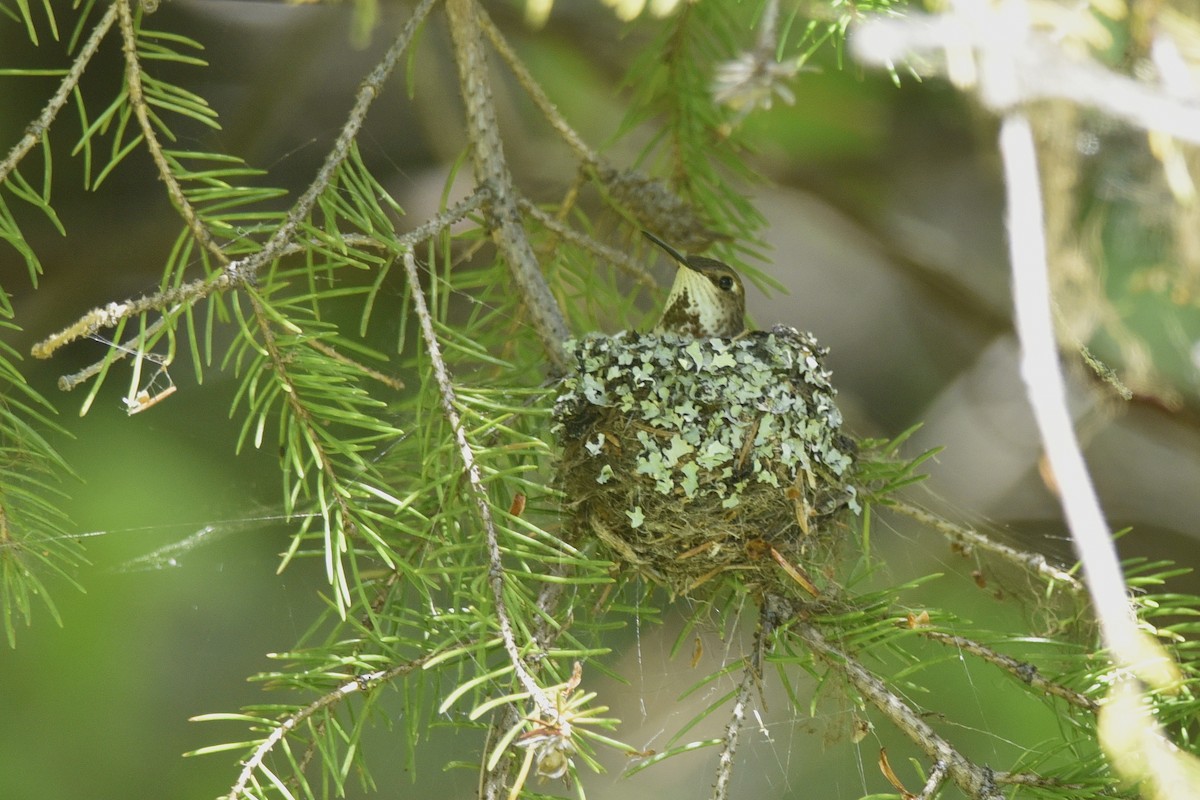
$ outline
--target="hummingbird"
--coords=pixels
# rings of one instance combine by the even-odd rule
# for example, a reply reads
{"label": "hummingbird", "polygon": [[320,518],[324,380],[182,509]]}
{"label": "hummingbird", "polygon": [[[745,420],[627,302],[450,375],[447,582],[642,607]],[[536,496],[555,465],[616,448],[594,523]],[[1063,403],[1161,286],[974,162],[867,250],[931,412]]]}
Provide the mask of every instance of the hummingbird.
{"label": "hummingbird", "polygon": [[679,265],[662,314],[654,329],[658,333],[670,333],[697,338],[730,338],[745,332],[745,302],[744,287],[737,273],[729,266],[714,259],[696,256],[686,257],[651,233],[643,230],[644,236],[668,253]]}

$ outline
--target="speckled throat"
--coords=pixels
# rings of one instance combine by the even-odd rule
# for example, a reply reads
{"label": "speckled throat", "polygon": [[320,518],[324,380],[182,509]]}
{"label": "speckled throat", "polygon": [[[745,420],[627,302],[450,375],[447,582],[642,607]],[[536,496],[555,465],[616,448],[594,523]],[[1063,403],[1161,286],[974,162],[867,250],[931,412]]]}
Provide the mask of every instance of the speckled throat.
{"label": "speckled throat", "polygon": [[[730,267],[712,259],[691,257],[686,264],[680,264],[661,317],[655,328],[655,332],[665,332],[694,337],[732,337],[744,332],[744,296],[740,280]],[[731,289],[720,289],[719,280],[732,277]]]}

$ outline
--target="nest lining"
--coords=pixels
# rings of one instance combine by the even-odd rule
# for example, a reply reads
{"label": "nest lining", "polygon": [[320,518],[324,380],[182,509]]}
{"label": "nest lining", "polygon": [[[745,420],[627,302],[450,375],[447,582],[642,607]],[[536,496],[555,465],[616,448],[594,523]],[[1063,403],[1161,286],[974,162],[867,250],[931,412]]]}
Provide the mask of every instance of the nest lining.
{"label": "nest lining", "polygon": [[693,339],[664,334],[591,335],[573,345],[578,370],[565,379],[555,409],[555,429],[563,448],[560,478],[580,533],[594,533],[624,562],[685,595],[722,573],[736,570],[752,583],[780,577],[780,564],[822,570],[831,564],[843,513],[859,511],[853,481],[855,444],[840,431],[842,420],[822,358],[825,354],[811,334],[778,327],[729,339]]}

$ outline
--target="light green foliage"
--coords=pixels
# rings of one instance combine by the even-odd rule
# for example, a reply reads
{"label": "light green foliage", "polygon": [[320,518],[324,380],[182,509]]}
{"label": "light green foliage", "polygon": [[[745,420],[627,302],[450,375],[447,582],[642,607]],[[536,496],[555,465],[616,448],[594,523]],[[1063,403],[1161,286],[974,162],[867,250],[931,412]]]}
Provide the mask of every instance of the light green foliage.
{"label": "light green foliage", "polygon": [[[31,623],[35,600],[45,605],[55,620],[60,620],[44,578],[48,576],[72,582],[71,569],[82,561],[82,547],[68,535],[69,522],[61,508],[65,497],[63,484],[72,472],[45,435],[63,431],[51,418],[53,407],[26,383],[16,364],[19,356],[0,339],[0,611],[8,646],[15,647],[18,622]],[[7,298],[0,292],[0,333],[16,331]]]}

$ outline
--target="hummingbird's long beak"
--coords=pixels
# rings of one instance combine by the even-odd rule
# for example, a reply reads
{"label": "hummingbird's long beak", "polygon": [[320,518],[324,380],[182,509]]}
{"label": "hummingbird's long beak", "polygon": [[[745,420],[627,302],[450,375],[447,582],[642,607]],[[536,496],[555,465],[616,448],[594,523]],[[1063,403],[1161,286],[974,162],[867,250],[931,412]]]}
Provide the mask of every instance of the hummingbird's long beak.
{"label": "hummingbird's long beak", "polygon": [[683,267],[688,267],[685,257],[671,246],[655,235],[648,231],[643,229],[641,234],[651,241],[667,253]]}

